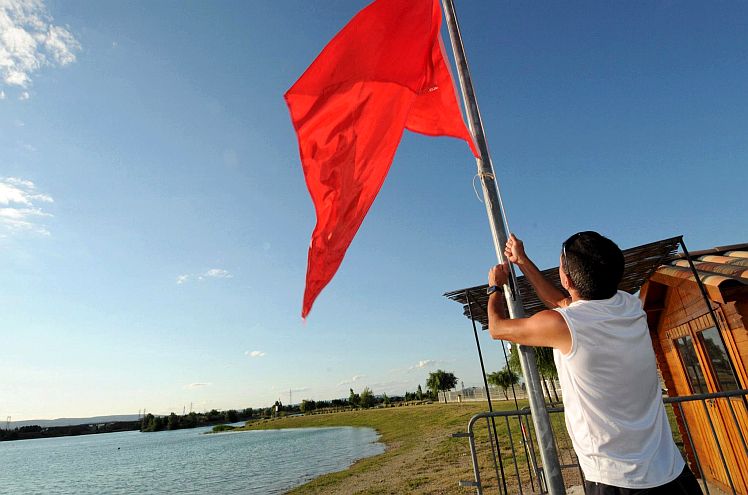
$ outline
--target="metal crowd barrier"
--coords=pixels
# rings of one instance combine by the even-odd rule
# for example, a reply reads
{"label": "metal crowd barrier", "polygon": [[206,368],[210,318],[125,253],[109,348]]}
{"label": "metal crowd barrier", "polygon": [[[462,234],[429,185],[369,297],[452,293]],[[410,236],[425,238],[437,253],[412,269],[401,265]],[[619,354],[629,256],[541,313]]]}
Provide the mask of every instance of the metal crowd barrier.
{"label": "metal crowd barrier", "polygon": [[[486,491],[503,495],[532,493],[542,494],[547,493],[542,467],[538,462],[537,448],[529,408],[520,410],[485,412],[474,415],[468,423],[467,432],[452,434],[456,438],[468,438],[472,463],[474,479],[459,481],[459,486],[475,489],[477,494],[481,495]],[[718,452],[721,466],[728,482],[722,484],[730,489],[733,494],[739,494],[735,483],[736,467],[727,462],[725,448],[718,435],[713,416],[720,413],[709,410],[708,403],[713,405],[716,399],[727,398],[726,402],[733,428],[739,435],[739,448],[731,456],[742,456],[742,462],[748,465],[748,443],[731,398],[739,398],[744,410],[744,418],[748,418],[748,389],[736,391],[663,398],[663,402],[672,409],[668,415],[675,415],[675,420],[683,426],[686,438],[682,439],[679,430],[672,421],[674,438],[686,460],[690,460],[696,475],[702,478],[702,486],[707,495],[711,495],[709,484],[703,482],[704,462],[699,456],[696,442],[710,441],[693,436],[693,426],[689,425],[683,407],[684,403],[700,404],[708,423],[713,448]],[[584,478],[565,426],[562,407],[548,408],[566,489],[577,485],[577,494],[584,489]],[[485,424],[485,431],[479,428]],[[485,454],[479,458],[479,451]]]}

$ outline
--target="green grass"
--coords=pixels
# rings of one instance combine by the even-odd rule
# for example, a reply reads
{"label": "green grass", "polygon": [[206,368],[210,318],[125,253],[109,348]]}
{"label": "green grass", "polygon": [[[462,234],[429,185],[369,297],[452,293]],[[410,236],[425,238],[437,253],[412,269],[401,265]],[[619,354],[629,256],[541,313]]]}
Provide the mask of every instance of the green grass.
{"label": "green grass", "polygon": [[235,430],[241,428],[239,427],[233,426],[226,424],[221,424],[213,427],[212,430],[213,433],[217,433],[222,432]]}

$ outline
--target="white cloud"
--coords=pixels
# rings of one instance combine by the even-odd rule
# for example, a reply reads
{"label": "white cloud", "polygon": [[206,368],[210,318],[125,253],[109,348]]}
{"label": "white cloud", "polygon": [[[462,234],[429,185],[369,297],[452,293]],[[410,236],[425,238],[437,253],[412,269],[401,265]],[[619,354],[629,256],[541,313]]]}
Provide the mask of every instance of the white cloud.
{"label": "white cloud", "polygon": [[216,268],[212,268],[203,273],[197,274],[181,274],[176,277],[176,284],[181,285],[192,279],[196,279],[202,281],[207,278],[218,279],[228,279],[233,278],[233,275],[225,269]]}
{"label": "white cloud", "polygon": [[351,379],[345,380],[342,381],[338,383],[338,386],[351,385],[360,380],[366,377],[366,375],[354,375]]}
{"label": "white cloud", "polygon": [[[26,88],[32,83],[32,74],[45,67],[66,66],[76,61],[76,53],[81,49],[81,45],[67,27],[55,25],[43,0],[0,0],[0,79],[5,85]],[[29,92],[23,92],[20,99],[27,99]]]}
{"label": "white cloud", "polygon": [[19,101],[25,101],[30,99],[30,95],[28,91],[25,91],[21,92],[18,98]]}
{"label": "white cloud", "polygon": [[246,355],[252,358],[264,357],[267,354],[263,351],[256,350],[254,351],[246,351],[245,354]]}
{"label": "white cloud", "polygon": [[73,35],[66,29],[62,27],[54,25],[50,25],[46,34],[44,41],[44,45],[47,51],[53,60],[57,65],[64,66],[76,61],[76,57],[73,52],[81,47]]}
{"label": "white cloud", "polygon": [[4,91],[0,90],[0,100],[2,100],[6,99],[6,95]]}
{"label": "white cloud", "polygon": [[436,366],[437,362],[437,361],[429,359],[425,359],[427,360],[421,360],[415,365],[409,367],[409,370],[411,370],[429,368]]}
{"label": "white cloud", "polygon": [[202,274],[203,277],[212,278],[233,278],[233,276],[225,269],[214,268],[209,270]]}
{"label": "white cloud", "polygon": [[43,210],[39,203],[50,203],[54,201],[52,197],[46,194],[38,192],[34,183],[29,180],[11,177],[0,178],[0,230],[5,234],[10,233],[29,232],[44,235],[51,235],[41,220],[53,216]]}
{"label": "white cloud", "polygon": [[193,383],[186,385],[185,386],[186,389],[193,389],[207,387],[213,384],[209,383],[210,382],[203,383],[197,382],[199,383]]}

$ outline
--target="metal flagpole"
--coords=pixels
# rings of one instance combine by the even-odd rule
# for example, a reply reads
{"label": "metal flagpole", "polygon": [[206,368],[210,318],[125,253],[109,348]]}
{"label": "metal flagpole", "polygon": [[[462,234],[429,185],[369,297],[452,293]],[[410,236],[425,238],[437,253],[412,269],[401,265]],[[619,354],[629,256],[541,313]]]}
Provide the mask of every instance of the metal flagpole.
{"label": "metal flagpole", "polygon": [[[468,117],[469,126],[478,147],[481,157],[477,159],[478,173],[481,181],[489,222],[498,259],[501,263],[505,262],[503,250],[508,237],[503,208],[496,179],[488,150],[487,143],[457,21],[453,0],[442,0],[459,78],[460,85]],[[566,494],[549,415],[546,408],[536,364],[535,352],[531,347],[519,346],[519,355],[525,381],[547,485],[550,495]],[[503,288],[511,319],[525,317],[520,295],[516,289],[516,279],[512,269],[510,282]]]}

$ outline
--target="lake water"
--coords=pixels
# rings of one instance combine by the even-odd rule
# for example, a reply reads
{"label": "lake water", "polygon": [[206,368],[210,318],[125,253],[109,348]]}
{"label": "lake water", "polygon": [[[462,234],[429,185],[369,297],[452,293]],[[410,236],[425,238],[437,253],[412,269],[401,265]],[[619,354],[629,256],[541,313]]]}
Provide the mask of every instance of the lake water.
{"label": "lake water", "polygon": [[344,427],[340,428],[313,428],[235,432],[205,435],[209,428],[201,428],[150,433],[127,432],[20,441],[0,442],[0,493],[14,495],[37,494],[97,494],[278,494],[323,474],[345,469],[358,459],[382,453],[385,447],[377,441],[378,435],[373,429]]}

